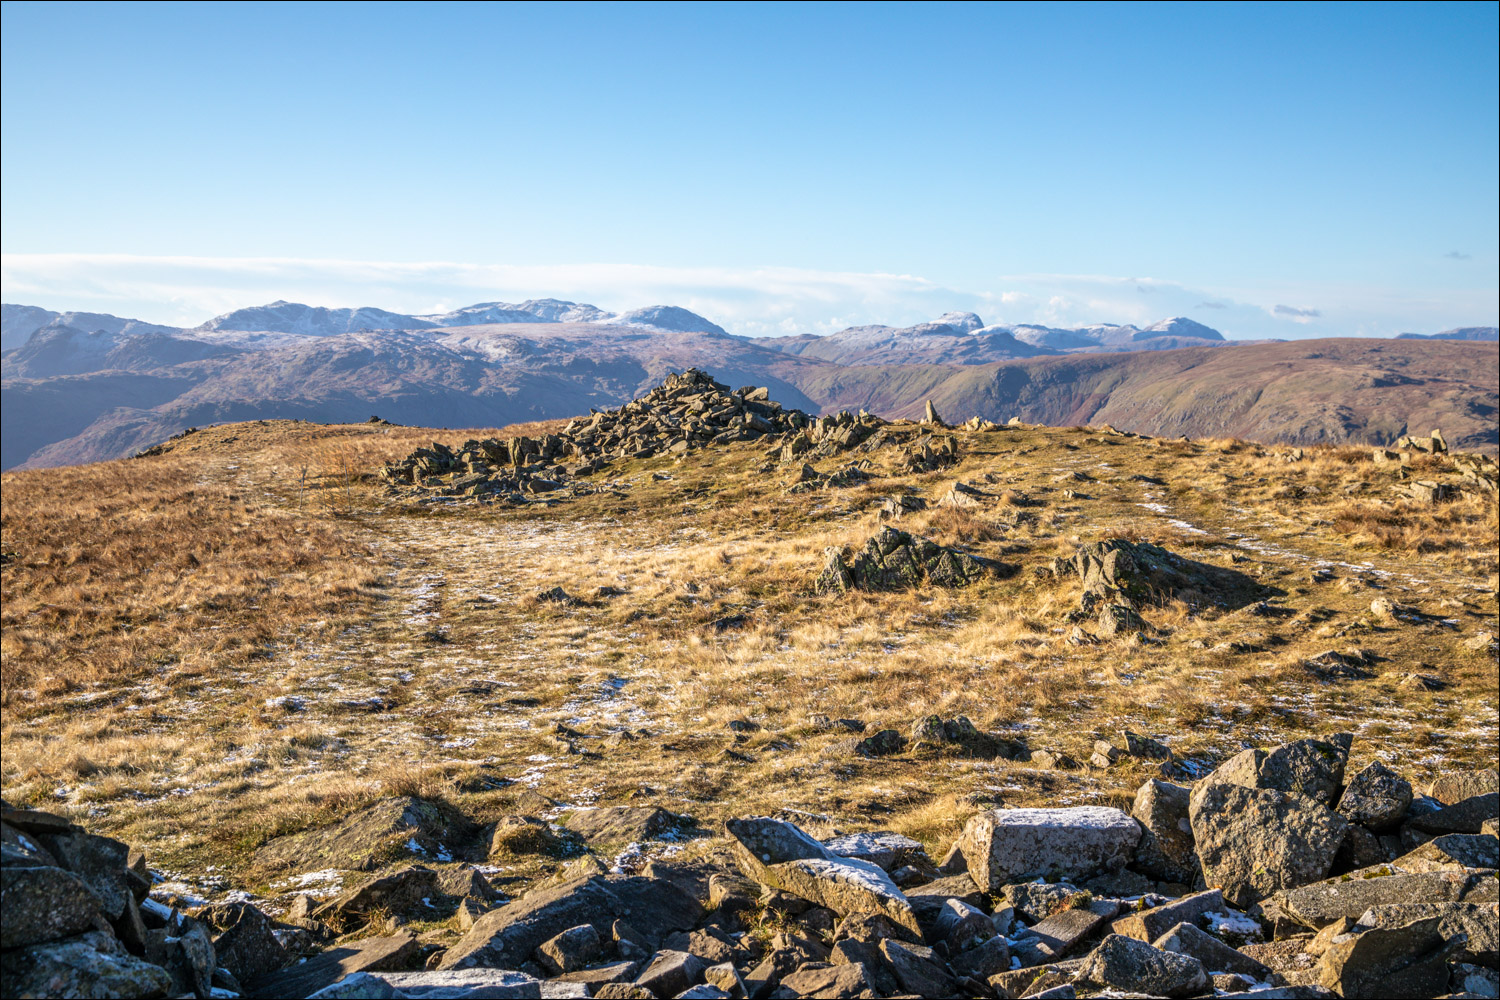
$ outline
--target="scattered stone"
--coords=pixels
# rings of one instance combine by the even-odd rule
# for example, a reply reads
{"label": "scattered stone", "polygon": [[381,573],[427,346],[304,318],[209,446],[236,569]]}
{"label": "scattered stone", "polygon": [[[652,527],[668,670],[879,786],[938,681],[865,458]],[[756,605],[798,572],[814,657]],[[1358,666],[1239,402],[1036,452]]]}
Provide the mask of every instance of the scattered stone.
{"label": "scattered stone", "polygon": [[901,987],[906,993],[924,997],[944,997],[956,995],[959,985],[938,960],[933,950],[921,945],[906,943],[890,938],[884,938],[879,944],[880,953],[890,967]]}
{"label": "scattered stone", "polygon": [[273,870],[313,871],[331,868],[368,871],[377,868],[395,852],[441,860],[450,845],[470,840],[475,832],[474,825],[448,804],[411,797],[381,799],[334,825],[274,839],[256,852],[255,859],[260,866]]}
{"label": "scattered stone", "polygon": [[1037,923],[1058,912],[1072,907],[1075,902],[1086,903],[1090,897],[1088,893],[1067,882],[1050,883],[1042,881],[1012,883],[1003,887],[1002,894],[1005,901],[1013,907],[1016,913],[1028,921]]}
{"label": "scattered stone", "polygon": [[615,806],[575,811],[563,822],[567,828],[591,841],[601,842],[622,841],[642,841],[670,835],[684,829],[690,829],[696,824],[691,817],[673,813],[658,807]]}
{"label": "scattered stone", "polygon": [[1281,745],[1269,752],[1256,749],[1245,750],[1226,761],[1204,780],[1209,783],[1231,783],[1249,788],[1268,789],[1306,796],[1314,801],[1332,807],[1342,783],[1352,738],[1349,734],[1340,734],[1327,741],[1304,739]]}
{"label": "scattered stone", "polygon": [[1439,932],[1445,941],[1464,936],[1461,960],[1495,968],[1500,962],[1500,909],[1494,901],[1484,904],[1458,903],[1410,902],[1372,907],[1353,922],[1351,929],[1374,927],[1400,927],[1419,920],[1435,917],[1439,919]]}
{"label": "scattered stone", "polygon": [[1491,768],[1474,770],[1451,772],[1432,781],[1423,792],[1444,805],[1453,805],[1473,797],[1500,791],[1500,769]]}
{"label": "scattered stone", "polygon": [[673,930],[691,930],[704,913],[696,898],[667,880],[640,877],[594,876],[531,892],[526,897],[485,914],[445,953],[439,968],[513,967],[529,960],[535,948],[558,933],[588,922],[602,935],[614,933],[617,915],[628,914],[630,925],[648,941],[659,940]]}
{"label": "scattered stone", "polygon": [[299,964],[245,984],[251,995],[271,997],[306,997],[355,973],[407,968],[421,951],[413,933],[403,931],[393,935],[365,938],[353,943],[331,948]]}
{"label": "scattered stone", "polygon": [[1430,917],[1396,927],[1374,927],[1362,930],[1357,929],[1334,938],[1318,961],[1318,983],[1346,998],[1431,997],[1447,992],[1449,976],[1448,960],[1462,945],[1455,938],[1445,941],[1440,930],[1440,918]]}
{"label": "scattered stone", "polygon": [[1140,870],[1160,880],[1190,884],[1199,871],[1189,813],[1190,794],[1188,788],[1152,778],[1144,783],[1137,792],[1130,815],[1142,826],[1142,835],[1136,850],[1134,864]]}
{"label": "scattered stone", "polygon": [[1500,840],[1493,834],[1444,834],[1391,861],[1392,866],[1406,872],[1426,872],[1471,869],[1500,869]]}
{"label": "scattered stone", "polygon": [[1397,873],[1389,865],[1276,893],[1265,905],[1274,905],[1293,919],[1310,928],[1319,929],[1342,918],[1354,920],[1373,907],[1421,900],[1428,903],[1491,902],[1498,898],[1495,876],[1458,871],[1407,874]]}
{"label": "scattered stone", "polygon": [[1088,900],[1081,906],[1058,911],[1035,925],[1016,934],[1011,938],[1013,955],[1017,956],[1023,966],[1040,964],[1063,958],[1082,941],[1099,930],[1118,913],[1118,904],[1112,901]]}
{"label": "scattered stone", "polygon": [[1411,816],[1407,823],[1415,829],[1429,834],[1458,833],[1479,834],[1485,821],[1500,816],[1500,793],[1490,792],[1469,797],[1430,813]]}
{"label": "scattered stone", "polygon": [[1161,997],[1192,997],[1211,989],[1207,973],[1200,961],[1190,956],[1162,951],[1145,942],[1112,934],[1104,938],[1096,949],[1086,958],[1077,975],[1077,981],[1095,988],[1128,990]]}
{"label": "scattered stone", "polygon": [[54,866],[23,867],[7,865],[0,870],[3,881],[4,920],[0,922],[0,947],[11,949],[60,939],[84,932],[102,922],[102,905],[98,895],[79,877]]}
{"label": "scattered stone", "polygon": [[657,953],[645,970],[637,977],[635,985],[648,990],[657,997],[675,997],[698,983],[702,978],[707,966],[702,960],[688,952],[666,950]]}
{"label": "scattered stone", "polygon": [[1273,971],[1262,963],[1246,955],[1191,923],[1180,923],[1152,942],[1153,946],[1161,950],[1190,956],[1197,959],[1210,973],[1235,973],[1247,976],[1260,983],[1269,980]]}
{"label": "scattered stone", "polygon": [[174,985],[172,976],[159,966],[130,955],[112,935],[101,930],[41,943],[33,943],[6,949],[0,956],[5,995],[17,997],[155,997],[171,995]]}
{"label": "scattered stone", "polygon": [[591,924],[582,924],[563,931],[537,946],[535,956],[538,963],[552,975],[570,973],[582,968],[597,958],[601,950],[600,932]]}
{"label": "scattered stone", "polygon": [[901,867],[916,862],[930,864],[923,846],[920,842],[906,836],[886,831],[842,835],[823,842],[825,847],[835,855],[863,860],[876,865],[885,871],[892,872]]}
{"label": "scattered stone", "polygon": [[1118,809],[1095,806],[1054,809],[999,809],[981,813],[969,820],[960,839],[962,854],[967,860],[970,875],[979,886],[994,891],[1009,883],[1040,877],[1084,878],[1123,867],[1130,859],[1142,832],[1139,824]]}
{"label": "scattered stone", "polygon": [[887,526],[870,539],[862,549],[846,562],[843,551],[835,548],[828,550],[828,561],[814,583],[817,593],[842,593],[852,589],[879,591],[910,588],[926,581],[941,587],[960,587],[978,579],[990,571],[991,563]]}
{"label": "scattered stone", "polygon": [[746,875],[767,886],[797,895],[842,915],[864,911],[880,913],[916,934],[921,932],[908,899],[883,870],[870,862],[839,856],[789,822],[762,817],[726,821],[725,828],[734,841],[734,856]]}
{"label": "scattered stone", "polygon": [[1004,742],[977,729],[967,717],[944,719],[936,715],[931,715],[914,722],[910,736],[916,750],[925,745],[942,751],[956,752],[965,756],[984,759],[992,759],[998,756],[1015,756],[1015,750]]}
{"label": "scattered stone", "polygon": [[[1159,906],[1134,912],[1118,919],[1110,926],[1113,933],[1149,943],[1154,942],[1180,923],[1196,924],[1208,914],[1224,910],[1224,896],[1218,888],[1190,895]],[[1231,969],[1214,971],[1236,971]]]}

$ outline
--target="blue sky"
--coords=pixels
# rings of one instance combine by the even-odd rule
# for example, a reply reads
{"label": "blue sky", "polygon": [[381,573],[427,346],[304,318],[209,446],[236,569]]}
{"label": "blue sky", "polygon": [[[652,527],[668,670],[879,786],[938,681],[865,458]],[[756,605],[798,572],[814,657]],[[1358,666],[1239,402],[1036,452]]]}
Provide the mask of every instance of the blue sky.
{"label": "blue sky", "polygon": [[195,323],[216,312],[278,298],[418,311],[482,300],[554,295],[619,309],[661,301],[689,306],[742,333],[820,332],[856,322],[911,323],[951,308],[975,309],[989,322],[1144,321],[1185,313],[1240,337],[1382,334],[1497,322],[1500,171],[1497,4],[885,6],[95,5],[4,3],[0,232],[5,300]]}

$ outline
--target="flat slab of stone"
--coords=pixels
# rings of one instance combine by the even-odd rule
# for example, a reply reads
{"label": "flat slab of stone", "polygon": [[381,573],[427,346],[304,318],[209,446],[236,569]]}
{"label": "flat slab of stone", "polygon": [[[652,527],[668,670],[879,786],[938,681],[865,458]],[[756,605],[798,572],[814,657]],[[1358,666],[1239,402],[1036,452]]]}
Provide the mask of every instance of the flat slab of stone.
{"label": "flat slab of stone", "polygon": [[835,855],[868,861],[888,872],[893,871],[916,857],[925,857],[925,850],[921,842],[897,833],[884,831],[849,834],[824,841],[824,846]]}
{"label": "flat slab of stone", "polygon": [[391,853],[398,850],[416,859],[438,859],[476,832],[474,825],[449,805],[413,797],[382,799],[332,825],[274,839],[255,852],[256,864],[273,870],[310,871],[332,868],[351,870],[373,870],[389,859]]}
{"label": "flat slab of stone", "polygon": [[408,931],[389,936],[369,938],[347,945],[330,948],[300,964],[245,984],[247,996],[268,998],[306,997],[355,972],[399,969],[418,954],[419,948],[415,936]]}
{"label": "flat slab of stone", "polygon": [[1496,876],[1464,872],[1400,873],[1385,865],[1336,878],[1284,891],[1267,900],[1267,904],[1275,904],[1291,918],[1312,929],[1319,929],[1342,918],[1356,920],[1372,907],[1421,901],[1427,903],[1462,902],[1493,902],[1496,898]]}
{"label": "flat slab of stone", "polygon": [[993,892],[1012,882],[1028,881],[1040,877],[1081,879],[1120,868],[1129,862],[1142,833],[1140,824],[1120,810],[1097,805],[1054,809],[999,809],[980,813],[969,820],[958,844],[976,884]]}
{"label": "flat slab of stone", "polygon": [[[471,969],[454,971],[389,972],[362,974],[347,981],[351,986],[361,979],[377,980],[397,992],[386,995],[406,997],[415,1000],[538,1000],[545,995],[542,982],[531,976],[515,971],[496,969]],[[322,993],[329,997],[374,996],[370,993],[337,992],[338,984]]]}
{"label": "flat slab of stone", "polygon": [[694,824],[691,817],[680,815],[658,807],[642,806],[616,806],[581,810],[571,814],[562,822],[565,827],[590,841],[606,842],[613,841],[642,841],[671,835],[680,829],[691,828]]}
{"label": "flat slab of stone", "polygon": [[512,968],[530,960],[536,947],[559,933],[582,924],[591,924],[601,937],[610,938],[614,921],[620,918],[654,941],[673,931],[690,929],[704,914],[696,898],[667,880],[636,877],[591,876],[539,891],[480,916],[467,933],[446,952],[440,966],[442,970],[479,967]]}
{"label": "flat slab of stone", "polygon": [[1096,899],[1085,907],[1063,910],[1049,916],[1013,939],[1013,954],[1025,965],[1035,965],[1055,961],[1062,958],[1081,941],[1097,930],[1119,911],[1116,903]]}

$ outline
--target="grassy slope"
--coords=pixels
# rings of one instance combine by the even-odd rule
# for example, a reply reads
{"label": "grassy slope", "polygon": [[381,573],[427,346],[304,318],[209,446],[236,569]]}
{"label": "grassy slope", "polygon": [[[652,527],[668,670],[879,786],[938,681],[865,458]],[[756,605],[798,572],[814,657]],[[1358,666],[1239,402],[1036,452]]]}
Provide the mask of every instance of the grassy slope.
{"label": "grassy slope", "polygon": [[[1166,738],[1180,755],[1209,764],[1244,746],[1344,728],[1358,732],[1357,765],[1377,755],[1415,777],[1493,760],[1498,691],[1492,654],[1463,644],[1495,621],[1495,501],[1468,498],[1433,508],[1394,499],[1392,474],[1355,449],[1315,449],[1290,464],[1274,449],[1228,441],[1171,442],[1030,427],[965,436],[962,466],[946,473],[888,477],[854,489],[787,496],[791,470],[764,471],[758,450],[747,444],[612,469],[613,487],[553,508],[413,505],[389,494],[368,473],[433,437],[458,444],[469,432],[276,423],[235,425],[191,434],[160,458],[7,474],[3,481],[3,795],[86,817],[91,827],[146,846],[159,866],[223,865],[233,884],[265,887],[249,853],[271,836],[331,819],[378,795],[410,791],[447,795],[481,820],[513,809],[531,787],[569,804],[653,802],[711,820],[789,806],[824,815],[838,828],[895,828],[926,839],[936,852],[978,802],[1120,803],[1149,773],[1142,764],[1069,772],[914,754],[874,761],[824,756],[836,739],[809,719],[817,713],[900,729],[934,711],[1086,759],[1096,731],[1117,741],[1123,727]],[[1079,584],[1036,572],[1082,542],[1119,535],[1158,541],[1188,556],[1245,573],[1274,591],[1283,618],[1171,602],[1146,611],[1148,637],[1077,646],[1066,641]],[[902,528],[1018,566],[1020,572],[966,588],[820,598],[809,591],[826,545],[859,544],[877,527],[872,500],[902,488],[936,501],[956,478],[984,483],[995,497],[977,509],[936,508],[904,519]],[[1380,657],[1373,680],[1325,683],[1300,666],[1310,654],[1354,646]],[[1369,610],[1381,595],[1429,616],[1390,620]],[[537,601],[533,595],[556,585],[586,600],[575,607]],[[1410,686],[1412,671],[1440,677],[1445,691]],[[709,622],[743,613],[746,627],[717,633]],[[501,791],[474,791],[486,776],[515,782]],[[737,736],[725,724],[742,717],[763,728]],[[559,723],[578,733],[571,752],[553,733]],[[1311,570],[1332,561],[1336,580],[1315,583]],[[551,863],[533,858],[516,872],[528,878]],[[593,598],[599,586],[622,588],[622,597]]]}

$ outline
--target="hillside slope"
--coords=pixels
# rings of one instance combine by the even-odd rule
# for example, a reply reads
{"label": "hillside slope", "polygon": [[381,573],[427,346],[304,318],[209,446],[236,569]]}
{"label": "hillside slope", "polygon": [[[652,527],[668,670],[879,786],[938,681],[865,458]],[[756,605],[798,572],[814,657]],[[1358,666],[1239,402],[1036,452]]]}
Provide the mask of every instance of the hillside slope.
{"label": "hillside slope", "polygon": [[1460,447],[1493,453],[1500,442],[1496,426],[1500,363],[1488,345],[1446,341],[1394,341],[1338,339],[1159,351],[1042,358],[957,369],[913,367],[876,369],[845,368],[799,385],[827,409],[864,408],[890,416],[919,417],[927,397],[951,420],[976,415],[1001,422],[1010,418],[1056,426],[1109,423],[1126,430],[1162,436],[1221,436],[1287,443],[1385,443],[1409,432],[1424,434],[1438,426]]}

